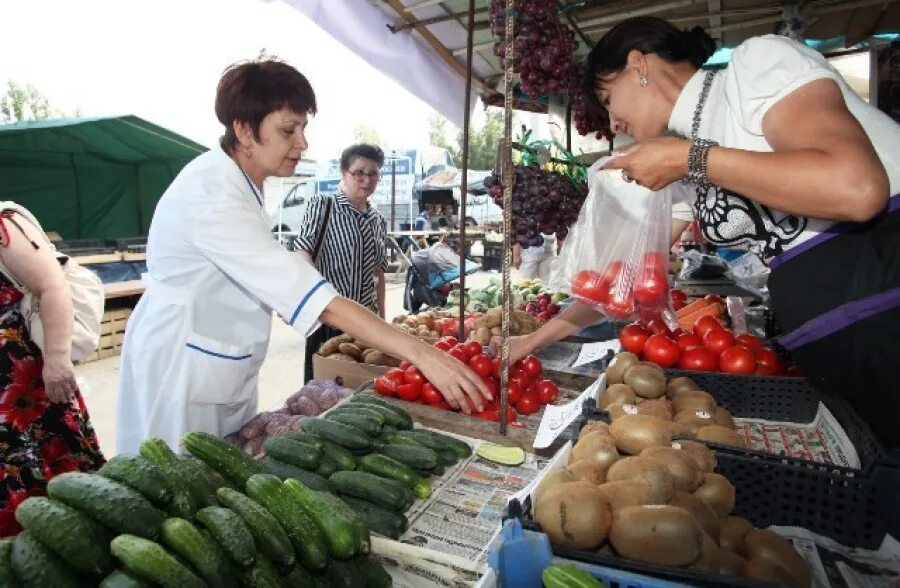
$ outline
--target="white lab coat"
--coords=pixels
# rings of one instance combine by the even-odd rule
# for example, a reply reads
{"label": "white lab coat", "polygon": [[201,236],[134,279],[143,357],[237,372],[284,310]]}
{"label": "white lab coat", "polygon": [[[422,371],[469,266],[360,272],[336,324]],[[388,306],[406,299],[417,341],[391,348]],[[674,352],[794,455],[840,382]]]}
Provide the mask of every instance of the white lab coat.
{"label": "white lab coat", "polygon": [[135,453],[141,441],[150,436],[160,437],[175,449],[186,431],[203,431],[222,436],[235,431],[257,412],[257,377],[269,343],[272,310],[305,337],[318,326],[318,316],[337,293],[308,262],[282,248],[271,235],[269,219],[258,192],[235,163],[218,146],[187,165],[158,202],[150,228],[147,249],[148,271],[144,278],[148,287],[128,322],[121,360],[116,437],[118,453]]}

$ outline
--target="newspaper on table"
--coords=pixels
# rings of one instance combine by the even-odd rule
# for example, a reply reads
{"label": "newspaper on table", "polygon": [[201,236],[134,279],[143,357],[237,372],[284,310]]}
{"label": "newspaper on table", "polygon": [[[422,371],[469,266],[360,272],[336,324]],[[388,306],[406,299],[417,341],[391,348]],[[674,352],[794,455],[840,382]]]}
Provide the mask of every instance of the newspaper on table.
{"label": "newspaper on table", "polygon": [[736,431],[745,438],[747,448],[788,457],[858,469],[860,468],[860,461],[856,450],[843,428],[824,404],[819,403],[815,419],[810,423],[778,422],[759,419],[735,418]]}

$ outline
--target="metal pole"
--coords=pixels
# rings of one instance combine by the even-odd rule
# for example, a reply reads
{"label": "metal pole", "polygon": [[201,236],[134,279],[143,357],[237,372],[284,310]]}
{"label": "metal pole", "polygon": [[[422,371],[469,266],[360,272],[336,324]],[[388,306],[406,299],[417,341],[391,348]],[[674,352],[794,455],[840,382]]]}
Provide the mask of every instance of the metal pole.
{"label": "metal pole", "polygon": [[468,189],[468,172],[469,160],[471,95],[472,77],[473,47],[474,18],[475,14],[475,0],[469,0],[467,31],[466,76],[464,103],[464,120],[462,154],[462,163],[460,193],[460,204],[458,218],[460,225],[460,292],[459,329],[459,340],[465,340],[465,318],[466,266],[468,247],[466,236],[466,205]]}
{"label": "metal pole", "polygon": [[503,246],[502,281],[502,321],[501,325],[502,339],[500,351],[501,359],[500,422],[499,433],[506,436],[507,424],[509,362],[509,336],[511,312],[510,283],[510,273],[512,242],[511,217],[511,209],[514,174],[512,168],[512,128],[514,33],[515,0],[506,0],[505,29],[504,107],[504,127],[502,159],[501,163],[503,190],[503,231],[504,237]]}
{"label": "metal pole", "polygon": [[396,153],[392,151],[391,162],[391,230],[396,231],[395,218],[395,207],[396,185]]}

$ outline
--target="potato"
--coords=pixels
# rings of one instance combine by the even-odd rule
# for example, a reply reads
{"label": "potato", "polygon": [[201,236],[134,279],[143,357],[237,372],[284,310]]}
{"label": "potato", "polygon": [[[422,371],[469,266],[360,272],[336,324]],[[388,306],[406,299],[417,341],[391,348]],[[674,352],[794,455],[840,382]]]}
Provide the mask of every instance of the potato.
{"label": "potato", "polygon": [[667,423],[655,417],[637,414],[639,415],[626,415],[614,421],[610,426],[610,434],[615,441],[617,447],[620,451],[634,455],[651,446],[668,446],[671,441],[671,432]]}
{"label": "potato", "polygon": [[618,555],[631,559],[656,564],[678,566],[686,566],[696,561],[701,554],[704,533],[692,516],[685,510],[670,506],[655,505],[625,507],[615,512],[609,534],[610,542]]}
{"label": "potato", "polygon": [[553,544],[576,549],[596,549],[606,539],[612,519],[612,514],[609,502],[597,486],[583,481],[574,481],[557,485],[549,489],[542,498],[536,514],[536,519]]}
{"label": "potato", "polygon": [[649,490],[647,497],[650,502],[656,504],[664,504],[670,500],[674,492],[674,482],[671,476],[663,465],[640,457],[627,457],[613,464],[606,473],[606,481],[611,482],[636,480],[648,484]]}
{"label": "potato", "polygon": [[735,500],[735,488],[724,476],[714,473],[705,473],[701,485],[694,491],[694,495],[705,503],[721,518],[728,516],[734,508]]}
{"label": "potato", "polygon": [[330,355],[338,352],[338,347],[343,341],[340,335],[339,336],[333,337],[325,341],[320,347],[318,351],[318,354],[324,357],[330,356]]}
{"label": "potato", "polygon": [[356,361],[361,361],[362,352],[357,346],[352,343],[342,343],[338,345],[338,349],[341,354],[348,355],[352,357]]}
{"label": "potato", "polygon": [[264,433],[266,425],[271,414],[269,411],[263,411],[254,416],[246,423],[241,428],[238,435],[245,441],[252,439]]}
{"label": "potato", "polygon": [[358,363],[358,360],[354,356],[341,353],[336,354],[332,354],[329,358],[331,359],[356,363]]}
{"label": "potato", "polygon": [[475,340],[483,345],[489,344],[491,339],[491,332],[489,328],[485,327],[479,327],[475,332]]}

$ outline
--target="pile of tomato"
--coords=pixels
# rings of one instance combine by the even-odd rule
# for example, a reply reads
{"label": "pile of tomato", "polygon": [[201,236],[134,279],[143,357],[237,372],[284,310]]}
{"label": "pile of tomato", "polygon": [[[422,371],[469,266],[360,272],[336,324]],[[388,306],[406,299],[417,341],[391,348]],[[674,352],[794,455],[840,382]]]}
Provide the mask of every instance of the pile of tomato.
{"label": "pile of tomato", "polygon": [[637,322],[626,326],[619,332],[619,340],[624,349],[662,367],[698,371],[716,371],[735,374],[752,374],[764,376],[800,376],[796,366],[785,366],[773,350],[764,346],[760,339],[748,333],[735,334],[713,316],[701,316],[694,324],[692,331],[679,328],[674,331],[669,330],[661,321]]}
{"label": "pile of tomato", "polygon": [[[527,415],[538,412],[543,405],[556,402],[559,395],[558,387],[552,380],[542,378],[543,369],[540,360],[532,355],[512,364],[509,369],[507,422],[515,422],[518,413]],[[484,352],[482,345],[476,341],[459,343],[455,337],[447,336],[437,341],[434,346],[466,365],[482,379],[495,398],[480,411],[466,398],[472,416],[496,422],[500,420],[499,392],[500,388],[500,359]],[[396,397],[406,401],[430,405],[443,410],[453,410],[441,394],[424,376],[418,368],[406,362],[402,362],[399,368],[392,369],[375,379],[375,389],[379,394]]]}

